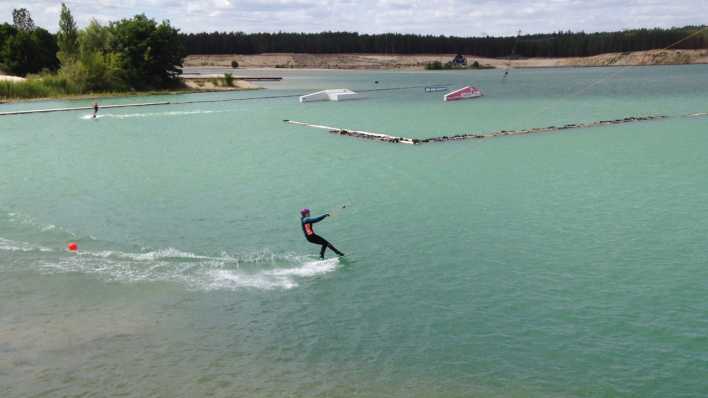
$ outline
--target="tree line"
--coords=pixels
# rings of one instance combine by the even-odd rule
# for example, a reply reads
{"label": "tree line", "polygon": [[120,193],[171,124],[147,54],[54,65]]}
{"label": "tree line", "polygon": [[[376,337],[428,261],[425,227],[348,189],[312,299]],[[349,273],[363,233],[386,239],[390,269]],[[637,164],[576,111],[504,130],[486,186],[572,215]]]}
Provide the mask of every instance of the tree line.
{"label": "tree line", "polygon": [[0,68],[11,73],[24,76],[29,73],[37,73],[44,69],[51,70],[58,70],[59,62],[56,56],[58,49],[55,36],[42,28],[36,27],[29,12],[25,9],[15,9],[13,13],[13,24],[4,23],[0,25]]}
{"label": "tree line", "polygon": [[[180,34],[188,54],[254,54],[270,52],[319,53],[436,54],[461,53],[493,58],[510,57],[563,57],[590,56],[604,53],[636,51],[665,48],[699,30],[705,26],[687,26],[678,28],[662,29],[638,29],[615,32],[588,33],[580,32],[563,32],[502,37],[463,37],[388,33],[384,34],[361,34],[354,32],[288,33],[284,32],[270,33],[219,32]],[[685,40],[672,48],[687,49],[702,49],[708,47],[708,31]]]}
{"label": "tree line", "polygon": [[501,37],[463,37],[388,33],[384,34],[361,34],[354,32],[290,33],[264,33],[222,32],[182,34],[167,21],[159,23],[143,15],[102,24],[94,20],[85,28],[79,30],[68,7],[62,4],[57,35],[35,25],[28,10],[22,8],[13,10],[13,23],[0,23],[0,71],[22,76],[35,76],[24,86],[0,81],[0,97],[29,97],[72,94],[101,91],[121,91],[171,88],[178,85],[183,60],[186,54],[255,54],[269,52],[318,53],[440,54],[457,53],[496,58],[589,56],[611,52],[626,52],[661,48],[708,49],[708,30],[703,26],[689,26],[665,29],[640,29],[601,33],[562,32]]}
{"label": "tree line", "polygon": [[50,85],[53,90],[66,94],[74,94],[98,91],[122,91],[166,88],[177,84],[185,54],[179,32],[166,21],[159,23],[142,15],[102,24],[93,19],[85,29],[79,29],[68,7],[62,4],[57,35],[53,35],[46,30],[35,26],[30,14],[26,9],[13,10],[13,24],[0,24],[0,69],[8,73],[23,76],[30,74],[40,74],[36,79],[42,83],[33,85],[28,83],[28,87],[43,88]]}

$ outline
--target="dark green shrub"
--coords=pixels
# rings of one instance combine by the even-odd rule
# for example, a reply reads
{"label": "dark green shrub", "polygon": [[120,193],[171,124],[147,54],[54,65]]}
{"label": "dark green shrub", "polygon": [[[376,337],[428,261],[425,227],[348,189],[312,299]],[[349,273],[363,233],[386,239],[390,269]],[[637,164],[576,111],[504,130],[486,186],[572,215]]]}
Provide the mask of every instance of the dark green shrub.
{"label": "dark green shrub", "polygon": [[428,62],[425,66],[425,69],[428,70],[442,70],[443,68],[443,64],[439,61],[434,61],[429,63]]}
{"label": "dark green shrub", "polygon": [[224,76],[224,80],[225,86],[232,87],[234,86],[234,79],[231,73],[225,73]]}

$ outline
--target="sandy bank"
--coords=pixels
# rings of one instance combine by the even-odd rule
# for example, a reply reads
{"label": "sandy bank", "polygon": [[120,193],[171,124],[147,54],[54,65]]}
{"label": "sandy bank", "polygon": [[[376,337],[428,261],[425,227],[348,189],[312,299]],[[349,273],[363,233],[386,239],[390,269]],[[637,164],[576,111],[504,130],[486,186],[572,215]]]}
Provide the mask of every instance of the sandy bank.
{"label": "sandy bank", "polygon": [[26,79],[21,77],[8,75],[4,75],[0,74],[0,81],[7,81],[18,82],[25,81]]}
{"label": "sandy bank", "polygon": [[184,77],[182,78],[185,85],[190,89],[200,91],[228,91],[249,90],[258,89],[259,87],[252,83],[244,80],[233,80],[233,86],[227,86],[223,84],[223,75],[208,75],[210,76],[190,77]]}
{"label": "sandy bank", "polygon": [[[336,69],[423,69],[427,63],[436,61],[449,62],[455,54],[425,54],[409,55],[395,54],[391,55],[375,54],[307,54],[285,53],[265,53],[254,55],[190,55],[185,59],[184,66],[189,67],[211,66],[218,67],[230,67],[233,60],[237,61],[241,67],[252,68],[313,68]],[[564,58],[538,58],[511,60],[477,57],[473,55],[465,55],[469,64],[477,60],[480,64],[501,68],[509,66],[517,68],[570,67],[601,66],[704,64],[708,64],[708,49],[702,50],[657,50],[623,53],[611,53],[588,57]]]}

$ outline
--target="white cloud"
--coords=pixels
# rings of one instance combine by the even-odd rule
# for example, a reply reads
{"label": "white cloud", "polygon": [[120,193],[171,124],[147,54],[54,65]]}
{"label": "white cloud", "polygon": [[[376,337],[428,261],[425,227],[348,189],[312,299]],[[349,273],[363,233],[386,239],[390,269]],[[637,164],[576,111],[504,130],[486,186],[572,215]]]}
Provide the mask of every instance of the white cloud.
{"label": "white cloud", "polygon": [[[590,32],[645,27],[666,27],[708,23],[708,0],[627,0],[620,2],[613,0],[427,0],[175,0],[65,0],[80,25],[85,25],[93,18],[105,21],[119,19],[142,13],[158,20],[167,19],[183,31],[190,32],[236,30],[250,32],[346,30],[370,33],[395,32],[459,35],[514,35],[518,29],[526,33],[549,32],[561,30],[585,31]],[[0,0],[0,22],[10,22],[13,8],[24,7],[29,9],[37,25],[56,32],[60,0],[26,0],[20,3],[14,0]]]}
{"label": "white cloud", "polygon": [[230,0],[214,0],[212,1],[213,7],[214,7],[218,9],[228,9],[233,7],[233,6]]}

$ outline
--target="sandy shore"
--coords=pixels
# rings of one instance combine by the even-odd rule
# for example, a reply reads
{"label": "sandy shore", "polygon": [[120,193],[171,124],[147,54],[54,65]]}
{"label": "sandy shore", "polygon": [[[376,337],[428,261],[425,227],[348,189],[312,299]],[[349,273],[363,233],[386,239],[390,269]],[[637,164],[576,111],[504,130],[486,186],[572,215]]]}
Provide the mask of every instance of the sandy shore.
{"label": "sandy shore", "polygon": [[[240,67],[253,68],[312,68],[335,69],[423,69],[427,63],[436,61],[447,62],[453,58],[454,54],[385,55],[379,54],[307,54],[285,53],[266,53],[254,55],[190,55],[185,59],[184,66],[191,67],[213,66],[218,67],[230,67],[232,61],[237,61]],[[477,57],[473,55],[465,55],[469,63],[476,61],[482,65],[503,68],[509,66],[513,68],[579,67],[600,66],[708,64],[708,49],[706,50],[657,50],[623,53],[611,53],[588,57],[564,58],[536,58],[511,60]]]}
{"label": "sandy shore", "polygon": [[6,75],[0,74],[0,81],[6,81],[19,82],[24,81],[27,79],[20,77],[16,76]]}
{"label": "sandy shore", "polygon": [[[198,91],[228,91],[249,90],[258,89],[259,87],[250,82],[243,80],[233,80],[233,86],[227,86],[223,85],[223,75],[205,75],[207,76],[193,77],[184,77],[182,78],[186,86],[191,89]],[[219,84],[215,84],[218,80]]]}

